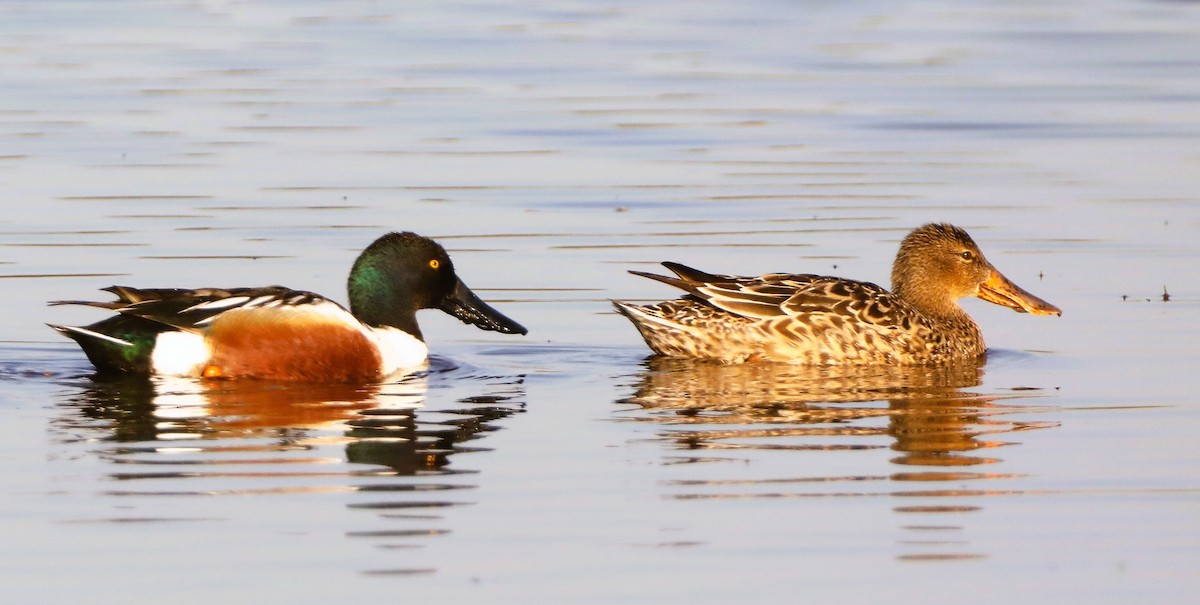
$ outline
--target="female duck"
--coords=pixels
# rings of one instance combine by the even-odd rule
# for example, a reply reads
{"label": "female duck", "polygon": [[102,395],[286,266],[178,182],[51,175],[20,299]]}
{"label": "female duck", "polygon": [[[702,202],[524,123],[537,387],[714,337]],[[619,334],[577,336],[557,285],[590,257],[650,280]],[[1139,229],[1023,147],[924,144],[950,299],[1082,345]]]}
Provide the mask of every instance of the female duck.
{"label": "female duck", "polygon": [[444,248],[428,238],[407,232],[385,234],[365,249],[355,261],[348,278],[349,310],[317,294],[278,286],[224,289],[138,289],[116,285],[105,289],[119,298],[112,302],[57,301],[50,304],[79,304],[110,309],[118,314],[86,327],[50,326],[78,343],[100,373],[152,374],[329,382],[375,382],[402,370],[425,364],[428,352],[414,314],[420,309],[437,308],[482,329],[511,334],[526,334],[525,328],[484,303],[459,279]]}
{"label": "female duck", "polygon": [[995,269],[964,230],[947,224],[927,224],[911,232],[903,240],[893,266],[891,292],[871,283],[817,275],[771,274],[758,277],[741,277],[709,274],[675,263],[663,263],[677,277],[631,272],[678,287],[688,293],[681,298],[645,307],[614,301],[616,309],[632,321],[652,350],[663,356],[716,359],[734,363],[760,360],[822,365],[890,363],[933,364],[980,357],[986,350],[980,329],[956,301],[969,295],[1025,313],[1062,315],[1058,308],[1021,289]]}

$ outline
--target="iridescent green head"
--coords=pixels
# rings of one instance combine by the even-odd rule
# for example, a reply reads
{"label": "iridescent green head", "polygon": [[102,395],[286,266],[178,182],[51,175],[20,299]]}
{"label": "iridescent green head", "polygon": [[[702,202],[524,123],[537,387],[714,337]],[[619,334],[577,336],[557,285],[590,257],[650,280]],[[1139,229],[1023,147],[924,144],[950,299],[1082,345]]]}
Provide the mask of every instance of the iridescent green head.
{"label": "iridescent green head", "polygon": [[351,312],[362,322],[373,327],[389,326],[403,330],[418,338],[422,338],[414,313],[420,309],[435,308],[440,309],[482,329],[508,333],[526,334],[525,328],[492,308],[477,297],[456,275],[452,261],[444,249],[431,239],[409,232],[393,232],[380,237],[363,251],[353,265],[348,280],[348,292]]}

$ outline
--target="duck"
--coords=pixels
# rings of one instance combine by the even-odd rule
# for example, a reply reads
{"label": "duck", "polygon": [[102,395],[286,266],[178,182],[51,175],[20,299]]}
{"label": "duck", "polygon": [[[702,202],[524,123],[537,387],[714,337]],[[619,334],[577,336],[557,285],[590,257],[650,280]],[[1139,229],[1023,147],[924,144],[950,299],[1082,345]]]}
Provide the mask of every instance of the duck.
{"label": "duck", "polygon": [[616,310],[631,321],[655,355],[736,363],[763,361],[826,366],[857,364],[944,364],[983,357],[987,350],[980,328],[960,306],[958,300],[971,296],[1024,313],[1061,316],[1062,310],[1017,286],[987,260],[967,231],[946,223],[929,223],[914,229],[903,238],[892,267],[890,291],[873,283],[823,275],[775,273],[752,277],[711,274],[674,262],[662,263],[674,276],[635,271],[629,273],[677,287],[686,293],[680,298],[646,306],[613,300]]}
{"label": "duck", "polygon": [[182,289],[115,286],[101,289],[115,295],[117,300],[100,302],[76,300],[50,301],[50,305],[82,305],[110,310],[116,314],[88,326],[47,325],[78,343],[99,374],[169,375],[209,379],[248,378],[287,381],[351,383],[377,382],[427,363],[429,351],[415,317],[419,309],[438,309],[480,329],[507,334],[527,334],[527,329],[482,301],[458,276],[446,250],[432,239],[410,232],[390,232],[378,238],[361,252],[351,267],[347,283],[349,309],[317,293],[280,286]]}

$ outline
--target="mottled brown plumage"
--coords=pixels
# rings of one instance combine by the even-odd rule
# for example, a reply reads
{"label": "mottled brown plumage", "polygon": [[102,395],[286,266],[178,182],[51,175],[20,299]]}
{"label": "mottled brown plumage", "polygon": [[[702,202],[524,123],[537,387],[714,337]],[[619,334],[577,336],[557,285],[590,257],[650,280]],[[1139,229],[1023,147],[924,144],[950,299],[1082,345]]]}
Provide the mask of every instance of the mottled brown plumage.
{"label": "mottled brown plumage", "polygon": [[633,322],[653,351],[664,356],[715,359],[733,363],[764,360],[811,364],[939,363],[979,357],[987,350],[979,328],[956,301],[970,295],[1023,312],[1060,315],[1062,311],[1016,286],[991,266],[966,232],[948,224],[928,224],[913,231],[903,241],[893,266],[891,292],[871,283],[826,276],[780,273],[749,277],[710,274],[675,263],[663,263],[677,277],[631,272],[675,286],[688,293],[681,298],[648,306],[614,302],[615,308]]}

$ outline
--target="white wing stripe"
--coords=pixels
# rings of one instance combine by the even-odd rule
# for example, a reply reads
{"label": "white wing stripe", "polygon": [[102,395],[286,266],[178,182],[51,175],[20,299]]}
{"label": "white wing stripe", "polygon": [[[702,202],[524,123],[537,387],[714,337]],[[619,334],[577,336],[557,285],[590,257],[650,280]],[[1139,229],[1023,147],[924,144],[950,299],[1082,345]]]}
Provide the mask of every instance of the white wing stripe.
{"label": "white wing stripe", "polygon": [[232,297],[198,303],[179,312],[184,313],[196,310],[209,310],[222,309],[237,306],[242,304],[249,300],[249,297],[243,296]]}
{"label": "white wing stripe", "polygon": [[125,340],[90,330],[83,327],[76,327],[72,326],[67,328],[75,332],[87,335],[94,338],[107,341],[123,346],[133,346],[133,343]]}
{"label": "white wing stripe", "polygon": [[262,295],[246,303],[243,307],[246,308],[253,308],[261,306],[271,300],[275,299],[275,295]]}

